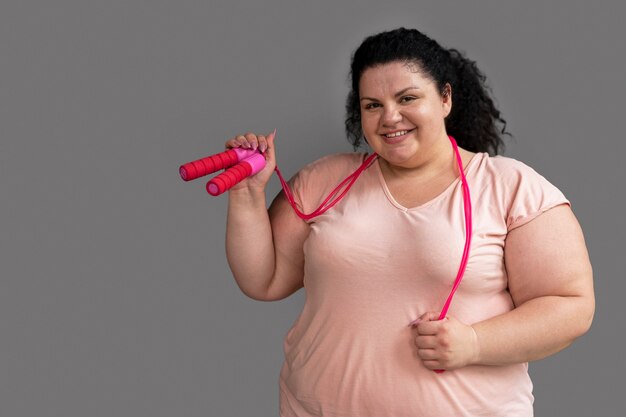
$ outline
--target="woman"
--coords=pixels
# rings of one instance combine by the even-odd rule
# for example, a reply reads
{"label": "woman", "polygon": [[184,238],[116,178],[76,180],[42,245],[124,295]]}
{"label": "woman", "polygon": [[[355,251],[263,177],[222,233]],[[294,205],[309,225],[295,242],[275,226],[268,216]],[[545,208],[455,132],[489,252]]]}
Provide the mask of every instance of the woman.
{"label": "woman", "polygon": [[[306,222],[296,215],[282,191],[266,211],[264,188],[275,167],[274,137],[248,133],[229,140],[226,147],[258,147],[267,157],[266,169],[230,190],[227,232],[227,256],[236,281],[245,294],[257,300],[280,300],[305,286],[306,306],[284,340],[285,360],[280,379],[281,416],[532,416],[533,395],[526,364],[560,351],[588,330],[594,313],[592,274],[582,232],[563,194],[531,168],[515,160],[494,155],[502,145],[503,122],[484,85],[484,77],[474,64],[456,50],[447,50],[418,31],[402,28],[368,37],[355,52],[351,65],[352,87],[347,103],[346,131],[356,148],[363,138],[378,157],[368,164],[347,194],[335,207]],[[330,155],[305,167],[291,181],[295,201],[305,214],[314,211],[339,182],[365,163],[364,153]],[[461,163],[471,197],[473,230],[464,278],[444,319],[438,320],[463,256],[466,226]],[[241,257],[239,248],[249,248]]]}

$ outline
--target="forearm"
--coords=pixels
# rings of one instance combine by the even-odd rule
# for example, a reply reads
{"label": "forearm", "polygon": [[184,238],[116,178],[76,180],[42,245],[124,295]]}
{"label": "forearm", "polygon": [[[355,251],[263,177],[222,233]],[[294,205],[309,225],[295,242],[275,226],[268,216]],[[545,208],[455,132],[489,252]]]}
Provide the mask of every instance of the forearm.
{"label": "forearm", "polygon": [[479,323],[475,323],[472,327],[476,333],[479,347],[477,357],[473,364],[482,365],[502,365],[525,362],[542,359],[555,353],[567,347],[578,337],[585,333],[590,326],[593,314],[593,301],[585,297],[573,297],[545,296],[530,300],[511,311]]}
{"label": "forearm", "polygon": [[249,297],[257,299],[263,299],[267,291],[275,269],[275,255],[271,225],[266,205],[265,192],[261,189],[251,189],[245,188],[229,192],[229,200],[226,236],[226,253],[230,268],[239,287]]}

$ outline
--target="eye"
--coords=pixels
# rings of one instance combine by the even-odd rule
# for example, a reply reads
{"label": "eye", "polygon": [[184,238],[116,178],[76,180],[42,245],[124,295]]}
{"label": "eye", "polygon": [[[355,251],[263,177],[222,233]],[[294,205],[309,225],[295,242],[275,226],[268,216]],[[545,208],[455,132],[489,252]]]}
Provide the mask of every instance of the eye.
{"label": "eye", "polygon": [[378,103],[373,102],[366,104],[364,107],[365,109],[370,110],[374,109],[381,106],[380,105],[379,103]]}
{"label": "eye", "polygon": [[416,99],[416,97],[412,96],[403,96],[400,98],[400,102],[403,103],[407,103],[412,101]]}

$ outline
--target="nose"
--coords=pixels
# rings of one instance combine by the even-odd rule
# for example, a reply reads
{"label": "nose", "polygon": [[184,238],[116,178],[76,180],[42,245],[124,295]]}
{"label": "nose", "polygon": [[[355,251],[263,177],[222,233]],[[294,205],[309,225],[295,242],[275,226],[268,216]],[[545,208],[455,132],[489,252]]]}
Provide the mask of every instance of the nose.
{"label": "nose", "polygon": [[384,126],[393,126],[402,121],[402,115],[399,108],[394,105],[386,105],[384,109],[381,121]]}

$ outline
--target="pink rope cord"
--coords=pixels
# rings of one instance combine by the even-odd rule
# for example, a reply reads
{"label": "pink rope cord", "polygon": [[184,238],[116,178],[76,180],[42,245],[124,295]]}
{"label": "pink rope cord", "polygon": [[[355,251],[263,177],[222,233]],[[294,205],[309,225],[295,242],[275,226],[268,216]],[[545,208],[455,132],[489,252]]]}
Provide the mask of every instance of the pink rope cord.
{"label": "pink rope cord", "polygon": [[[452,136],[448,136],[454,150],[459,171],[462,185],[464,208],[465,230],[465,244],[462,257],[456,277],[452,288],[439,315],[439,320],[443,320],[446,316],[451,304],[453,298],[461,282],[465,272],[469,256],[472,234],[472,211],[470,191],[464,172],[462,160],[455,140]],[[329,194],[316,210],[309,214],[305,214],[298,209],[290,187],[284,179],[277,166],[275,170],[281,182],[282,187],[289,202],[298,216],[304,220],[309,220],[324,213],[338,203],[346,194],[364,170],[368,168],[378,156],[376,153],[372,153],[362,164],[356,171],[347,177],[332,191]],[[435,370],[436,373],[441,373],[445,370]],[[343,187],[346,188],[337,196]]]}
{"label": "pink rope cord", "polygon": [[[275,170],[279,178],[287,199],[297,215],[304,220],[309,220],[322,214],[335,205],[342,199],[356,181],[363,171],[370,166],[378,155],[375,153],[368,157],[356,171],[347,177],[334,189],[333,189],[319,207],[311,213],[307,214],[301,212],[298,208],[289,185],[286,182],[277,166],[276,166]],[[337,195],[345,185],[345,188],[338,197]]]}
{"label": "pink rope cord", "polygon": [[446,316],[452,301],[452,299],[462,280],[468,261],[472,235],[472,210],[469,186],[468,186],[464,171],[460,154],[455,140],[451,137],[450,137],[456,156],[462,183],[464,208],[465,226],[466,237],[464,250],[462,258],[453,287],[448,297],[440,314],[439,320],[443,320]]}

